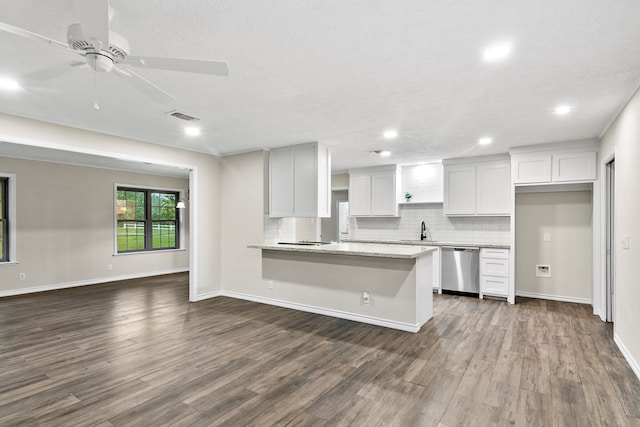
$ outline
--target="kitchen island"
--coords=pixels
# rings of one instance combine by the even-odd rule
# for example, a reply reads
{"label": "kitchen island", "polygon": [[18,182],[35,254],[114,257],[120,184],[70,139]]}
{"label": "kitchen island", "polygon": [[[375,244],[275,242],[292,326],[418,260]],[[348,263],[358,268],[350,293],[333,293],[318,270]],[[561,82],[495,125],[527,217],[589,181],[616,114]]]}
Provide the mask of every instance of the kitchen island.
{"label": "kitchen island", "polygon": [[262,278],[269,292],[268,298],[259,298],[258,301],[300,310],[413,332],[417,332],[433,315],[432,279],[432,254],[438,248],[427,246],[396,245],[352,242],[320,245],[275,244],[255,244],[248,247],[262,250]]}

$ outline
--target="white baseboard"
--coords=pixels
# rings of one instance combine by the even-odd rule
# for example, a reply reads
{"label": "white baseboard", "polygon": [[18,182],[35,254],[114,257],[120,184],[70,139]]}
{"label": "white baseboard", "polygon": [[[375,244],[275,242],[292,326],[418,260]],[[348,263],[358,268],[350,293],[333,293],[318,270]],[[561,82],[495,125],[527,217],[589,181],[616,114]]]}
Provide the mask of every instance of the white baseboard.
{"label": "white baseboard", "polygon": [[0,298],[3,297],[14,296],[39,292],[63,289],[84,286],[100,284],[117,281],[141,278],[189,271],[189,268],[180,268],[176,269],[172,269],[149,272],[139,273],[86,280],[54,284],[0,291]]}
{"label": "white baseboard", "polygon": [[196,302],[208,299],[214,298],[219,296],[223,296],[223,291],[217,290],[219,291],[215,291],[202,294],[196,296],[194,300],[190,301],[192,302]]}
{"label": "white baseboard", "polygon": [[614,341],[617,345],[626,360],[639,380],[640,380],[640,364],[636,361],[620,339],[617,334],[614,333]]}
{"label": "white baseboard", "polygon": [[563,296],[546,294],[525,292],[516,292],[515,296],[519,296],[524,297],[542,299],[566,302],[586,304],[592,305],[592,300],[588,298],[580,298]]}
{"label": "white baseboard", "polygon": [[262,297],[246,294],[223,290],[220,295],[233,298],[245,300],[286,308],[328,316],[364,323],[400,330],[408,332],[416,333],[420,330],[421,324],[411,324],[373,317],[319,307],[269,298]]}

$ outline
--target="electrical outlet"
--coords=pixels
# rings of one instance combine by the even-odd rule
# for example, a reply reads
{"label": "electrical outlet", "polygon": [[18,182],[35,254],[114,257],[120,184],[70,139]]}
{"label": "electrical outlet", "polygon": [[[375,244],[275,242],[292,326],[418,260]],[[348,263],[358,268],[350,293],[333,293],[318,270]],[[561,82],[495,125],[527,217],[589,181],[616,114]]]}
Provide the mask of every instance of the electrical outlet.
{"label": "electrical outlet", "polygon": [[365,304],[370,304],[370,294],[366,291],[362,293],[362,302]]}
{"label": "electrical outlet", "polygon": [[273,281],[271,280],[269,280],[267,285],[268,289],[273,289]]}
{"label": "electrical outlet", "polygon": [[108,264],[107,266],[107,270],[110,271],[114,270],[113,269],[113,265],[112,264]]}
{"label": "electrical outlet", "polygon": [[544,233],[543,236],[543,241],[549,241],[551,240],[551,236],[550,233]]}
{"label": "electrical outlet", "polygon": [[26,273],[22,272],[23,273],[19,273],[19,280],[22,280],[20,281],[26,280]]}

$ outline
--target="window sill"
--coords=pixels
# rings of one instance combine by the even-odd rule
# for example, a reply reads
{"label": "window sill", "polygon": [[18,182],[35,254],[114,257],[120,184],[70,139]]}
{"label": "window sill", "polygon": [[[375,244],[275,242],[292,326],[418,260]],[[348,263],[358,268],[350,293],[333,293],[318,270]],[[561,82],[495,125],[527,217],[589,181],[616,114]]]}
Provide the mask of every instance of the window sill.
{"label": "window sill", "polygon": [[113,253],[112,256],[126,256],[130,255],[151,254],[157,254],[171,252],[178,252],[187,251],[187,249],[185,248],[180,248],[178,249],[154,250],[152,251],[139,251],[131,252],[117,253]]}
{"label": "window sill", "polygon": [[0,267],[7,266],[11,266],[19,264],[19,262],[17,261],[9,261],[5,262],[0,262]]}

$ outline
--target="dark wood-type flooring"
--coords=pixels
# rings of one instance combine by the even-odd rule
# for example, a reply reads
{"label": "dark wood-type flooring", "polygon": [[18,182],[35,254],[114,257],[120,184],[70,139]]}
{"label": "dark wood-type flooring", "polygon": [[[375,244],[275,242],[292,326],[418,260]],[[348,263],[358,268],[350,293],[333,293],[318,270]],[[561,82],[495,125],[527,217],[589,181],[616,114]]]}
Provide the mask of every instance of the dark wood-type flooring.
{"label": "dark wood-type flooring", "polygon": [[187,303],[187,274],[178,274],[0,299],[0,425],[84,426],[146,426],[257,425],[333,426],[342,425],[381,426],[539,425],[543,426],[640,425],[640,384],[612,340],[612,327],[592,315],[590,306],[521,298],[514,307],[503,302],[452,296],[434,296],[435,314],[418,335],[374,326],[222,297],[196,303]]}

